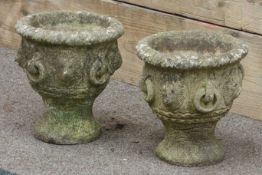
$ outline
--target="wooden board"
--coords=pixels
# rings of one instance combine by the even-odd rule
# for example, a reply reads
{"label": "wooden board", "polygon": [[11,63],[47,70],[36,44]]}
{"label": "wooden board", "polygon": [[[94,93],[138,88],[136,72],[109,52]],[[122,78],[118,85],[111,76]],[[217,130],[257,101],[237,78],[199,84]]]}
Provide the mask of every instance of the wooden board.
{"label": "wooden board", "polygon": [[149,8],[155,9],[167,12],[181,15],[195,19],[206,21],[216,24],[230,27],[235,28],[241,30],[262,34],[262,0],[120,0],[118,1],[126,2],[143,6]]}
{"label": "wooden board", "polygon": [[[6,10],[7,15],[3,18],[1,18],[1,24],[0,31],[4,31],[8,32],[8,35],[1,35],[0,46],[7,46],[13,48],[18,48],[20,38],[15,34],[14,25],[18,17],[29,13],[33,13],[41,11],[54,10],[60,9],[67,10],[87,10],[109,15],[117,18],[124,24],[125,30],[125,35],[120,40],[119,45],[123,59],[123,64],[120,70],[115,73],[114,78],[126,82],[133,84],[137,84],[142,68],[143,64],[136,56],[135,45],[140,39],[151,34],[163,31],[172,30],[186,30],[191,29],[212,30],[223,31],[245,41],[248,45],[250,49],[248,56],[243,62],[246,73],[241,96],[235,102],[232,111],[241,114],[255,118],[262,119],[262,58],[262,36],[232,30],[212,25],[206,23],[200,22],[163,13],[145,9],[126,4],[108,0],[104,1],[93,0],[57,1],[45,1],[15,0],[11,6],[5,5],[2,0],[0,4],[0,10]],[[3,7],[18,10],[16,11],[2,9]],[[7,16],[15,14],[12,19]]]}

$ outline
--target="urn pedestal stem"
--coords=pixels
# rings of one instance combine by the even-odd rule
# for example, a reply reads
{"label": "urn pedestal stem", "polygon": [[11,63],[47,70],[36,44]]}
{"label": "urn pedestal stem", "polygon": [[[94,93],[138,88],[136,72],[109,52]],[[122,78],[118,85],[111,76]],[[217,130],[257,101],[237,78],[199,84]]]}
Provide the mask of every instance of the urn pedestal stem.
{"label": "urn pedestal stem", "polygon": [[100,124],[94,119],[92,111],[93,101],[74,100],[70,99],[71,100],[65,99],[54,99],[48,98],[50,99],[44,99],[46,106],[47,110],[40,119],[35,126],[34,132],[34,136],[39,139],[45,142],[57,144],[68,144],[87,143],[92,141],[99,137],[101,130]]}
{"label": "urn pedestal stem", "polygon": [[160,158],[172,164],[178,165],[189,166],[193,166],[208,165],[216,163],[223,160],[224,154],[223,147],[220,142],[216,138],[214,134],[215,128],[217,122],[201,123],[193,124],[187,125],[189,124],[178,123],[167,121],[162,121],[166,129],[166,133],[164,139],[160,143],[155,150],[156,155]]}

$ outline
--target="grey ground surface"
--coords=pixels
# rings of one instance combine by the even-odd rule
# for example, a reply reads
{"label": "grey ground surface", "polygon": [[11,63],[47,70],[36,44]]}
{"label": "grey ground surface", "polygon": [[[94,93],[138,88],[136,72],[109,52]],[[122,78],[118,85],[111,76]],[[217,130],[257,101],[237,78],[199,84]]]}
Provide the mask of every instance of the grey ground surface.
{"label": "grey ground surface", "polygon": [[219,122],[216,133],[219,138],[223,139],[223,143],[226,151],[225,160],[221,163],[213,166],[193,168],[185,168],[170,165],[158,159],[153,153],[153,148],[162,140],[164,133],[163,126],[143,100],[137,87],[116,81],[111,81],[109,85],[96,101],[94,105],[94,114],[103,126],[103,133],[98,140],[86,145],[61,146],[44,143],[35,139],[32,135],[32,127],[34,123],[44,110],[43,104],[39,95],[32,90],[23,72],[14,61],[16,51],[0,48],[0,168],[22,175],[73,175],[77,174],[92,175],[176,175],[262,175],[262,122],[234,114],[229,114]]}

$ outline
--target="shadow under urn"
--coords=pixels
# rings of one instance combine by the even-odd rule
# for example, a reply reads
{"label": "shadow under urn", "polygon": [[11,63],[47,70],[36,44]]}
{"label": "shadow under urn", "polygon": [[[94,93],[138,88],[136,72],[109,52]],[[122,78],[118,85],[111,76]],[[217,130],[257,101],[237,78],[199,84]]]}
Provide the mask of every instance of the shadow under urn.
{"label": "shadow under urn", "polygon": [[120,22],[110,17],[87,12],[56,11],[54,12],[46,12],[30,15],[19,20],[16,25],[16,30],[22,37],[21,47],[18,51],[16,60],[26,73],[32,88],[41,95],[47,109],[39,121],[35,124],[34,135],[35,137],[45,142],[59,144],[73,144],[86,143],[94,140],[100,135],[101,131],[99,123],[93,118],[92,107],[95,99],[105,88],[109,81],[111,75],[121,66],[122,62],[121,56],[118,47],[117,40],[123,33],[123,28]]}
{"label": "shadow under urn", "polygon": [[145,62],[140,85],[142,91],[145,99],[154,112],[162,122],[166,131],[164,138],[155,150],[156,155],[161,159],[173,164],[183,166],[200,166],[213,164],[223,160],[224,156],[224,151],[222,146],[215,136],[215,128],[217,123],[230,109],[234,99],[238,97],[241,89],[244,72],[240,60],[246,56],[248,52],[247,46],[231,36],[226,34],[204,31],[185,31],[183,32],[173,31],[156,34],[141,40],[137,46],[137,54],[139,58]]}

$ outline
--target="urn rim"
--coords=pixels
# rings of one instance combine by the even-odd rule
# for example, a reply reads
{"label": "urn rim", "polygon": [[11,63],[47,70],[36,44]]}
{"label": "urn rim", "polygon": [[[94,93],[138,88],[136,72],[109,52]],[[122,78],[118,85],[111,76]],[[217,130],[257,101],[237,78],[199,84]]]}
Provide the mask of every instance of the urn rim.
{"label": "urn rim", "polygon": [[[45,42],[53,44],[61,44],[73,46],[89,45],[112,41],[117,39],[123,35],[124,31],[122,24],[117,20],[109,16],[102,15],[91,12],[85,11],[54,11],[50,12],[42,12],[33,14],[26,16],[16,22],[16,31],[23,37],[34,40],[40,42]],[[59,25],[66,25],[63,27],[59,27]],[[74,29],[70,30],[68,29],[75,27]],[[88,27],[89,24],[89,29],[83,27]],[[79,25],[79,28],[76,27]],[[53,28],[58,27],[55,29]]]}
{"label": "urn rim", "polygon": [[145,62],[152,65],[164,68],[185,69],[195,69],[221,67],[221,66],[238,62],[246,56],[248,52],[248,47],[243,43],[239,40],[230,35],[221,32],[205,31],[194,30],[192,31],[175,31],[161,32],[147,37],[141,40],[136,47],[138,57]]}

